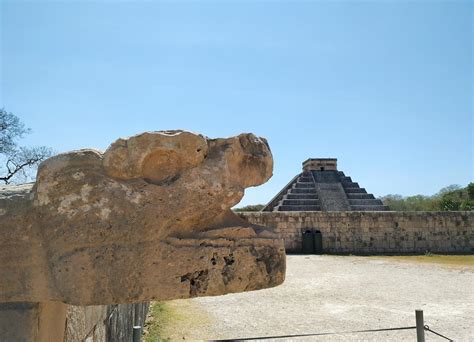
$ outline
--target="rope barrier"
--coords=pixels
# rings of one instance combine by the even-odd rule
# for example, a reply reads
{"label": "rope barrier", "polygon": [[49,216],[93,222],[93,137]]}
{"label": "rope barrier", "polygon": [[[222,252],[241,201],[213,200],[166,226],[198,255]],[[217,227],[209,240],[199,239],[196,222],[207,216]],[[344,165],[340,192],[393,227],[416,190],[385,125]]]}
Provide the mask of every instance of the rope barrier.
{"label": "rope barrier", "polygon": [[431,328],[427,325],[424,325],[424,329],[434,334],[446,339],[446,340],[450,341],[454,341],[454,340],[447,337],[430,329]]}
{"label": "rope barrier", "polygon": [[[360,333],[377,332],[388,331],[407,330],[416,329],[416,326],[412,326],[408,327],[390,328],[360,330],[340,332],[322,333],[299,334],[283,335],[274,336],[254,337],[249,337],[233,339],[227,339],[209,340],[215,342],[220,342],[243,341],[255,340],[276,339],[302,337],[335,335],[348,334]],[[454,340],[447,337],[437,332],[432,330],[428,325],[424,325],[424,329],[449,341],[454,342]]]}
{"label": "rope barrier", "polygon": [[391,328],[373,329],[364,330],[350,331],[341,332],[323,333],[317,333],[303,334],[283,335],[275,336],[255,337],[251,337],[232,339],[227,339],[209,340],[215,342],[220,342],[243,341],[254,340],[277,339],[287,338],[302,337],[319,336],[328,335],[334,335],[349,334],[358,333],[377,332],[388,331],[407,330],[416,329],[416,326],[412,326],[408,327]]}

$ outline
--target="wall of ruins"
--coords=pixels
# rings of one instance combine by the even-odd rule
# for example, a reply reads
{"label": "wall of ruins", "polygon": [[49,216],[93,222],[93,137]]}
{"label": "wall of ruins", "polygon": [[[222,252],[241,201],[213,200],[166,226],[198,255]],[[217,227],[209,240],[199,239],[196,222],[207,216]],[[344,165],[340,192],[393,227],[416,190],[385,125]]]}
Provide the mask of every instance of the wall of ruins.
{"label": "wall of ruins", "polygon": [[434,253],[474,253],[474,212],[246,212],[239,215],[252,223],[275,228],[285,242],[287,252],[301,252],[302,240],[302,233],[308,229],[316,229],[322,232],[324,253],[359,254],[422,254],[428,251]]}
{"label": "wall of ruins", "polygon": [[69,342],[128,342],[133,340],[133,325],[139,325],[143,327],[148,310],[149,303],[136,303],[134,304],[104,305],[86,306],[76,306],[68,305],[64,341]]}

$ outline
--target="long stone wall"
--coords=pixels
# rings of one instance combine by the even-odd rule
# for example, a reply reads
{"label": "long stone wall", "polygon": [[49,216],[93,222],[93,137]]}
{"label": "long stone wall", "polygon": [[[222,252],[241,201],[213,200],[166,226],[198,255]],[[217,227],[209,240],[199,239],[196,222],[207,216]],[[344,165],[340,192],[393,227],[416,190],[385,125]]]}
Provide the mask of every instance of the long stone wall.
{"label": "long stone wall", "polygon": [[239,215],[252,223],[275,228],[284,240],[287,252],[301,253],[302,239],[302,233],[308,229],[315,229],[321,231],[323,240],[323,253],[384,254],[420,254],[428,252],[437,253],[474,253],[474,212],[244,212]]}

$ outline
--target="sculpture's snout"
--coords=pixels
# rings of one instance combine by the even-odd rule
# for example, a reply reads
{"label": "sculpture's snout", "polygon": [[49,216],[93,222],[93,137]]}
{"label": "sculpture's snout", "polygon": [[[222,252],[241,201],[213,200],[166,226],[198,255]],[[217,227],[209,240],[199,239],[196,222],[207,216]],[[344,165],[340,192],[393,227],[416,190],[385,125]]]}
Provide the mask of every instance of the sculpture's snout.
{"label": "sculpture's snout", "polygon": [[241,155],[239,168],[243,185],[246,187],[259,185],[265,183],[272,176],[273,166],[273,158],[267,142],[264,138],[257,137],[253,134],[241,134],[239,137],[239,141],[241,148]]}

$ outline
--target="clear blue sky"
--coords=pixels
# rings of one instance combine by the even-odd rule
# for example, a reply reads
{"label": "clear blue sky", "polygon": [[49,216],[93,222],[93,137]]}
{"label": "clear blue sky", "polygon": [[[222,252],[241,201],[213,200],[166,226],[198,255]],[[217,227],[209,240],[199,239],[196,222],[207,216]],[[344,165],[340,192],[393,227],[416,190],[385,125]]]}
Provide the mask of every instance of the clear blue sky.
{"label": "clear blue sky", "polygon": [[59,152],[88,146],[103,149],[117,137],[131,135],[144,131],[182,128],[221,138],[249,131],[268,138],[275,159],[274,176],[267,184],[248,190],[240,205],[266,202],[300,171],[302,161],[309,157],[338,157],[340,169],[377,196],[392,193],[405,195],[432,194],[448,184],[466,184],[473,179],[473,1],[267,1],[121,2],[103,1],[47,2],[1,1],[1,106],[19,116],[34,132],[24,143],[49,145]]}

